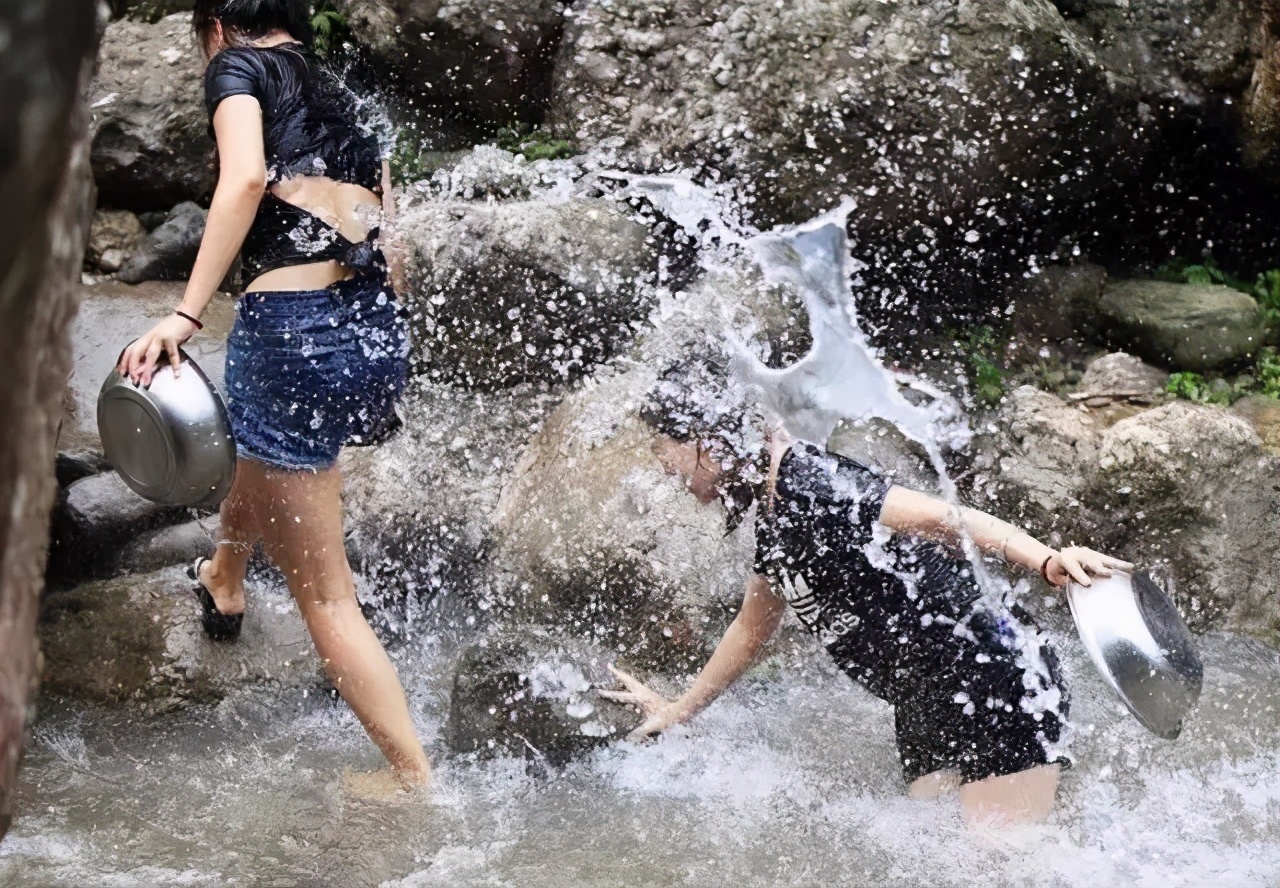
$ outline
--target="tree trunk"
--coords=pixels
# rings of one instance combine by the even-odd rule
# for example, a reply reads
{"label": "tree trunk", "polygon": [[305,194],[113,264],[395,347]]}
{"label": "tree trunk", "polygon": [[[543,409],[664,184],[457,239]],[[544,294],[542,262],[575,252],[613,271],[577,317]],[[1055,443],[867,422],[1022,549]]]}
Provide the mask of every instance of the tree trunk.
{"label": "tree trunk", "polygon": [[0,838],[12,821],[13,793],[38,658],[35,630],[46,553],[49,514],[55,492],[54,467],[56,437],[70,364],[66,330],[75,311],[75,290],[94,199],[86,139],[88,112],[82,100],[97,41],[97,7],[91,0],[0,0],[0,245]]}

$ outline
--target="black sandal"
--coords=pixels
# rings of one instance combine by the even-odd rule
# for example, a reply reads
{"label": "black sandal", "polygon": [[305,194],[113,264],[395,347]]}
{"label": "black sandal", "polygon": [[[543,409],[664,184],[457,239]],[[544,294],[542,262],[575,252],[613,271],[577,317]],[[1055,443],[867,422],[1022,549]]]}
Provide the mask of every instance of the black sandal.
{"label": "black sandal", "polygon": [[210,559],[200,556],[187,570],[188,575],[195,583],[194,592],[200,603],[203,611],[202,622],[203,630],[207,637],[216,641],[234,641],[240,636],[244,613],[231,615],[225,614],[219,611],[211,594],[199,578],[201,565]]}

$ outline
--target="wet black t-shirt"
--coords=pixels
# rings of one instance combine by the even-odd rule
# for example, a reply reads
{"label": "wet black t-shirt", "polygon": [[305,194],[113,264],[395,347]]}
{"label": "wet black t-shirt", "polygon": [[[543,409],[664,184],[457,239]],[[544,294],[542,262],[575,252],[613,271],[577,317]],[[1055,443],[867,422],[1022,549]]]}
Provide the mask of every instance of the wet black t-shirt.
{"label": "wet black t-shirt", "polygon": [[807,444],[797,444],[781,460],[772,507],[758,506],[756,568],[789,603],[801,622],[816,635],[845,673],[894,706],[896,738],[906,782],[942,769],[958,771],[965,783],[1053,762],[1067,763],[1063,747],[1069,704],[1056,658],[1029,616],[1013,603],[986,601],[975,579],[972,566],[948,548],[925,540],[891,534],[878,521],[891,482],[866,466]]}
{"label": "wet black t-shirt", "polygon": [[755,567],[789,603],[802,623],[818,637],[844,671],[882,698],[895,703],[914,676],[942,665],[954,652],[954,626],[968,616],[980,594],[970,563],[939,543],[891,534],[877,522],[891,482],[871,468],[807,444],[796,444],[781,459],[771,510],[761,507],[757,521]]}
{"label": "wet black t-shirt", "polygon": [[[381,193],[382,151],[374,128],[359,114],[360,102],[334,76],[299,44],[290,43],[266,48],[232,47],[219,52],[209,63],[204,79],[206,108],[211,122],[218,105],[230,96],[251,95],[262,108],[264,144],[269,186],[297,176],[321,176]],[[332,260],[351,262],[353,245],[328,223],[268,192],[264,197],[241,252],[245,282],[277,267]]]}

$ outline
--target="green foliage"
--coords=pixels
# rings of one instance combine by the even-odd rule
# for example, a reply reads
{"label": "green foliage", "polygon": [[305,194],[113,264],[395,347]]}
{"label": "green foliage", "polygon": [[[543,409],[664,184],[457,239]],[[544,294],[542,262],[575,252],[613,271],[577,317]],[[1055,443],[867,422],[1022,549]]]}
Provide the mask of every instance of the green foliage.
{"label": "green foliage", "polygon": [[1224,285],[1255,296],[1255,286],[1221,269],[1212,256],[1206,254],[1199,263],[1188,263],[1185,259],[1177,258],[1156,270],[1154,277],[1159,280],[1200,284],[1215,284]]}
{"label": "green foliage", "polygon": [[351,38],[351,31],[348,17],[334,6],[330,0],[323,0],[312,7],[311,24],[314,32],[316,52],[321,55],[327,55]]}
{"label": "green foliage", "polygon": [[1259,273],[1253,292],[1263,310],[1268,326],[1280,326],[1280,269],[1273,269]]}
{"label": "green foliage", "polygon": [[401,137],[397,139],[389,160],[393,185],[404,186],[429,178],[435,167],[429,162],[427,154],[408,139]]}
{"label": "green foliage", "polygon": [[539,129],[531,131],[525,124],[500,129],[495,137],[495,145],[505,150],[521,154],[529,161],[550,160],[570,157],[577,153],[574,145],[566,139],[558,138],[548,131]]}
{"label": "green foliage", "polygon": [[1280,356],[1273,347],[1259,350],[1254,366],[1230,379],[1216,376],[1206,376],[1193,372],[1180,372],[1172,374],[1165,390],[1176,397],[1199,403],[1229,405],[1240,398],[1251,395],[1260,395],[1280,399]]}
{"label": "green foliage", "polygon": [[995,331],[990,326],[982,325],[972,330],[966,338],[958,343],[967,360],[972,381],[975,400],[983,406],[995,406],[1003,399],[1005,391],[1005,372],[998,362],[1000,343]]}

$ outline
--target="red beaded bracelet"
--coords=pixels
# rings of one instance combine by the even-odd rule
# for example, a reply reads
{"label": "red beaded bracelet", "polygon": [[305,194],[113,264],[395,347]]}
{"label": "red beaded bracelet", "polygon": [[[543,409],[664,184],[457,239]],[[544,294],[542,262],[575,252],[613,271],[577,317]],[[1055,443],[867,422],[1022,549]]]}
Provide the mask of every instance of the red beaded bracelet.
{"label": "red beaded bracelet", "polygon": [[198,330],[202,330],[204,325],[196,318],[180,310],[175,309],[173,313],[189,321],[195,325]]}

